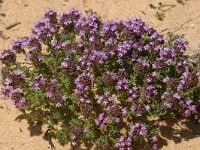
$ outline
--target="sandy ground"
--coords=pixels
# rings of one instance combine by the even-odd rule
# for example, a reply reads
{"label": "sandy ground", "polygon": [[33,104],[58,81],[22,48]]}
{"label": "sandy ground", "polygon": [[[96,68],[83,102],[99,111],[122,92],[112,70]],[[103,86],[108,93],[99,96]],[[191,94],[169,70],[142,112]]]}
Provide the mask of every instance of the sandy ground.
{"label": "sandy ground", "polygon": [[[182,0],[184,4],[179,3],[175,0],[4,0],[0,0],[0,51],[5,48],[8,48],[11,41],[19,37],[30,34],[32,28],[34,23],[35,22],[42,17],[45,8],[52,8],[60,12],[63,12],[72,7],[76,7],[82,10],[92,9],[98,12],[103,18],[105,20],[117,18],[124,18],[136,16],[140,16],[152,26],[165,35],[168,31],[175,31],[178,27],[182,27],[174,33],[184,34],[185,38],[189,41],[189,45],[187,53],[194,53],[200,43],[200,0]],[[20,112],[14,107],[10,101],[0,100],[0,150],[48,150],[48,142],[42,139],[44,130],[39,127],[29,127],[27,123],[20,114]],[[163,150],[200,150],[200,137],[193,136],[191,129],[195,127],[191,126],[189,122],[182,126],[179,122],[178,133],[177,135],[170,127],[164,127],[160,147]],[[161,2],[165,5],[174,5],[176,6],[164,12],[165,16],[164,21],[159,21],[155,16],[157,9],[151,9],[149,6],[150,3],[157,7],[159,2]],[[69,146],[61,147],[55,139],[53,142],[57,150],[67,150],[71,148]],[[20,21],[20,24],[8,30],[5,28],[15,23]],[[161,9],[167,9],[170,8],[166,6]],[[200,130],[199,125],[194,128]],[[176,129],[177,125],[172,126]]]}

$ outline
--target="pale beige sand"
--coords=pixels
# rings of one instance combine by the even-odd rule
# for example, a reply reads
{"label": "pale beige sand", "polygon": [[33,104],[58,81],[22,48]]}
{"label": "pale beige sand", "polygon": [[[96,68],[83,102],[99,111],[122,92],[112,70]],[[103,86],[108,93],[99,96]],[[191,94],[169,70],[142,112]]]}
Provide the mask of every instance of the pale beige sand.
{"label": "pale beige sand", "polygon": [[[161,31],[167,28],[173,28],[179,26],[188,20],[200,15],[200,0],[189,0],[185,1],[185,5],[178,4],[175,0],[3,0],[5,1],[1,4],[0,13],[5,13],[6,17],[0,16],[0,29],[3,33],[4,38],[0,37],[0,50],[8,48],[9,42],[21,36],[29,35],[33,26],[34,22],[41,18],[46,7],[47,8],[52,8],[60,12],[63,12],[72,7],[76,7],[82,10],[92,9],[98,12],[103,18],[105,20],[116,18],[124,18],[136,16],[140,16],[152,26],[159,31]],[[15,120],[21,113],[12,105],[11,101],[0,100],[0,150],[48,150],[48,142],[44,141],[40,132],[39,128],[32,129],[31,135],[26,120]],[[182,132],[181,137],[173,137],[172,130],[166,128],[163,135],[169,139],[163,142],[162,150],[200,150],[200,137],[194,138],[191,132]],[[187,53],[191,53],[195,51],[200,41],[200,17],[184,25],[177,33],[186,35],[184,36],[190,43]],[[157,6],[160,1],[164,4],[175,4],[176,6],[165,13],[166,16],[163,21],[158,21],[155,17],[156,10],[150,9],[149,4],[151,3]],[[54,143],[57,150],[67,150],[71,148],[69,146],[61,147],[54,139]],[[21,24],[6,31],[6,27],[19,21]],[[180,131],[185,128],[182,128],[178,127]],[[145,12],[145,15],[141,12]],[[166,35],[166,32],[162,33]]]}

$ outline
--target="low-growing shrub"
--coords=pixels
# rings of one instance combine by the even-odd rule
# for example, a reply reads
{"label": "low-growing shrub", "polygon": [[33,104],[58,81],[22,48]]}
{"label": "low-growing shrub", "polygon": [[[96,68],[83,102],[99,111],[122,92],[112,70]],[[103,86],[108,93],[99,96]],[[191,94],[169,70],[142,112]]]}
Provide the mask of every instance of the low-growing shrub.
{"label": "low-growing shrub", "polygon": [[184,117],[188,117],[197,113],[198,101],[200,89],[198,78],[200,74],[184,53],[187,47],[187,42],[180,36],[172,36],[165,38],[139,18],[123,20],[117,19],[109,21],[103,22],[96,13],[87,14],[85,18],[78,10],[73,8],[65,13],[59,14],[52,10],[47,10],[43,19],[36,23],[34,28],[30,37],[24,37],[13,42],[11,48],[3,51],[0,58],[4,66],[2,70],[3,76],[3,87],[2,91],[5,97],[11,99],[14,104],[24,115],[30,124],[38,123],[47,124],[50,132],[53,136],[57,137],[61,144],[65,144],[70,142],[74,145],[91,142],[97,147],[101,149],[131,149],[136,143],[145,143],[156,150],[159,132],[159,127],[151,122],[151,117],[163,118],[167,116],[172,117],[177,114],[181,114]]}

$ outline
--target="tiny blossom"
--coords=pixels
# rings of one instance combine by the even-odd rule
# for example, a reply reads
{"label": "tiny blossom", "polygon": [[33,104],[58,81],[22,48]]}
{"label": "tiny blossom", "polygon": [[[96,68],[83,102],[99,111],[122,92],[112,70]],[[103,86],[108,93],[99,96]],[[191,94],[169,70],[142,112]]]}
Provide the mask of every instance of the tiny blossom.
{"label": "tiny blossom", "polygon": [[112,96],[111,97],[109,92],[105,92],[107,93],[104,93],[104,95],[100,96],[98,100],[97,99],[97,103],[105,106],[110,105],[114,103],[115,103],[114,99]]}
{"label": "tiny blossom", "polygon": [[16,107],[20,107],[23,106],[26,101],[24,97],[23,96],[24,94],[22,89],[18,88],[12,93],[12,94],[11,98],[13,103]]}
{"label": "tiny blossom", "polygon": [[147,136],[147,130],[144,124],[138,123],[134,123],[136,124],[132,125],[130,131],[129,130],[129,135],[130,137],[134,136],[138,137],[136,136],[145,136],[143,137]]}
{"label": "tiny blossom", "polygon": [[151,99],[152,98],[158,94],[158,92],[154,85],[150,85],[146,87],[142,95],[147,99]]}
{"label": "tiny blossom", "polygon": [[158,137],[157,136],[153,136],[151,139],[151,145],[153,150],[157,150],[158,148]]}
{"label": "tiny blossom", "polygon": [[33,84],[35,90],[39,90],[44,87],[45,87],[46,81],[45,77],[41,76],[35,76]]}
{"label": "tiny blossom", "polygon": [[186,51],[187,43],[183,38],[177,38],[179,39],[175,39],[173,42],[175,49],[178,53],[184,53]]}
{"label": "tiny blossom", "polygon": [[125,138],[123,135],[121,137],[120,135],[119,143],[117,143],[116,142],[115,147],[120,149],[121,150],[126,150],[124,149],[131,150],[132,150],[132,141],[130,137]]}
{"label": "tiny blossom", "polygon": [[19,78],[23,78],[22,79],[26,77],[26,75],[22,72],[18,70],[14,70],[14,74]]}
{"label": "tiny blossom", "polygon": [[8,62],[13,62],[14,61],[16,56],[15,57],[15,53],[10,50],[3,50],[3,52],[1,54],[0,59],[3,64],[6,64]]}
{"label": "tiny blossom", "polygon": [[145,82],[149,84],[151,84],[155,82],[156,80],[156,72],[155,71],[150,74],[146,75],[145,74],[144,81]]}
{"label": "tiny blossom", "polygon": [[11,84],[12,82],[12,80],[8,78],[6,78],[4,83],[6,84],[4,85],[8,85],[7,86]]}
{"label": "tiny blossom", "polygon": [[131,102],[136,99],[140,96],[139,87],[138,86],[134,86],[131,88],[129,88],[129,96],[128,101]]}
{"label": "tiny blossom", "polygon": [[140,100],[138,104],[133,104],[130,109],[137,117],[141,117],[142,116],[144,112],[148,112],[150,110],[150,106],[148,105],[143,104],[141,100]]}
{"label": "tiny blossom", "polygon": [[97,125],[101,127],[101,128],[105,128],[110,119],[108,118],[110,117],[105,117],[105,115],[106,114],[102,113],[100,114],[99,115],[97,119],[95,119],[96,126]]}
{"label": "tiny blossom", "polygon": [[7,86],[2,88],[2,92],[4,96],[5,99],[7,99],[11,97],[14,91],[13,87],[11,86]]}
{"label": "tiny blossom", "polygon": [[[64,99],[63,100],[63,96],[62,93],[61,93],[59,88],[56,83],[58,81],[55,79],[51,79],[51,82],[48,84],[47,85],[45,96],[50,99],[54,104],[55,102],[55,106],[57,107],[61,107],[62,104]],[[43,82],[40,81],[41,83],[46,84],[46,81],[43,77]]]}
{"label": "tiny blossom", "polygon": [[164,78],[163,81],[165,83],[169,82],[170,80],[170,78],[168,76]]}
{"label": "tiny blossom", "polygon": [[112,83],[116,78],[116,76],[113,72],[107,71],[103,74],[103,78],[106,83]]}
{"label": "tiny blossom", "polygon": [[92,87],[92,79],[94,78],[93,74],[87,73],[83,73],[81,74],[77,77],[75,81],[76,87],[75,94],[76,92],[77,97],[79,97],[89,91]]}
{"label": "tiny blossom", "polygon": [[69,72],[75,72],[77,70],[76,66],[76,62],[68,58],[65,58],[63,62],[61,64],[62,67],[65,68],[66,71]]}
{"label": "tiny blossom", "polygon": [[181,98],[179,94],[177,93],[176,92],[173,96],[174,98],[179,99]]}
{"label": "tiny blossom", "polygon": [[22,38],[12,42],[12,46],[11,50],[15,53],[19,53],[24,52],[25,48],[28,46],[29,42],[28,41],[28,37],[24,37]]}
{"label": "tiny blossom", "polygon": [[127,90],[128,88],[128,80],[126,79],[121,79],[123,80],[119,80],[116,84],[116,89],[121,90]]}
{"label": "tiny blossom", "polygon": [[127,108],[123,108],[122,110],[122,114],[124,117],[127,113]]}
{"label": "tiny blossom", "polygon": [[197,113],[196,108],[196,106],[192,104],[192,101],[188,99],[185,99],[181,101],[180,102],[179,104],[180,106],[183,110],[182,114],[184,117],[188,117],[192,115],[193,114]]}

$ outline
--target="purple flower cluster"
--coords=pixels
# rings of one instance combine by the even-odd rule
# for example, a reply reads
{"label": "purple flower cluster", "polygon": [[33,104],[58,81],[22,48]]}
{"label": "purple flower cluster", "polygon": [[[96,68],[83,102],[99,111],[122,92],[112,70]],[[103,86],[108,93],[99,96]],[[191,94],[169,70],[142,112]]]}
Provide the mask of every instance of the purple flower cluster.
{"label": "purple flower cluster", "polygon": [[80,128],[75,126],[76,125],[70,125],[69,129],[70,133],[70,137],[72,141],[73,146],[74,145],[78,144],[78,139],[82,138],[80,137],[83,136],[84,132],[84,130]]}
{"label": "purple flower cluster", "polygon": [[144,98],[146,98],[148,100],[152,99],[153,97],[154,99],[154,95],[155,97],[158,93],[158,91],[154,85],[150,85],[148,86],[144,89],[144,90],[142,94]]}
{"label": "purple flower cluster", "polygon": [[104,93],[104,95],[100,96],[97,101],[97,103],[102,105],[105,106],[109,106],[113,104],[116,104],[113,97],[109,95],[111,94],[109,92],[105,92],[107,93]]}
{"label": "purple flower cluster", "polygon": [[131,102],[135,101],[133,100],[137,100],[137,99],[140,95],[140,88],[138,86],[134,86],[131,88],[129,88],[129,92],[128,90],[129,96],[128,101]]}
{"label": "purple flower cluster", "polygon": [[6,85],[8,86],[3,87],[2,90],[2,94],[3,94],[5,99],[7,99],[11,97],[14,91],[12,86]]}
{"label": "purple flower cluster", "polygon": [[28,37],[22,37],[22,38],[15,41],[13,41],[11,50],[15,53],[23,53],[21,52],[25,53],[25,49],[28,45],[29,44],[28,39]]}
{"label": "purple flower cluster", "polygon": [[23,106],[26,101],[24,97],[23,98],[24,95],[23,90],[19,88],[17,88],[12,94],[11,98],[13,102],[13,103],[16,107],[20,107]]}
{"label": "purple flower cluster", "polygon": [[147,130],[145,126],[145,124],[139,123],[135,123],[135,124],[131,126],[131,128],[129,132],[129,137],[133,137],[134,135],[135,138],[139,138],[140,136],[145,137],[147,136]]}
{"label": "purple flower cluster", "polygon": [[56,12],[52,10],[48,9],[45,13],[45,17],[39,21],[35,24],[35,28],[33,30],[33,34],[35,38],[36,38],[38,42],[39,40],[39,43],[43,43],[48,39],[46,38],[50,38],[58,31],[59,27],[57,18],[57,12]]}
{"label": "purple flower cluster", "polygon": [[196,86],[198,83],[199,82],[198,75],[197,73],[192,73],[187,71],[183,73],[180,78],[181,79],[177,88],[178,91],[187,90],[188,90]]}
{"label": "purple flower cluster", "polygon": [[173,43],[175,49],[177,53],[183,54],[186,50],[187,46],[188,43],[182,38],[178,38],[174,40]]}
{"label": "purple flower cluster", "polygon": [[61,64],[62,68],[64,68],[66,72],[70,72],[68,73],[73,72],[74,72],[78,69],[77,66],[76,62],[69,58],[65,58],[63,62]]}
{"label": "purple flower cluster", "polygon": [[110,71],[106,71],[103,75],[104,82],[108,84],[112,83],[116,78],[116,77],[115,73],[114,73]]}
{"label": "purple flower cluster", "polygon": [[137,74],[141,75],[145,74],[149,67],[150,66],[148,61],[144,60],[143,60],[139,58],[139,59],[136,60],[136,62],[133,67],[134,70]]}
{"label": "purple flower cluster", "polygon": [[105,92],[104,95],[100,96],[97,101],[97,103],[101,105],[109,116],[112,117],[113,117],[114,121],[117,123],[119,123],[121,119],[120,119],[121,117],[126,115],[127,111],[126,108],[123,108],[117,104],[114,98],[114,97],[111,96],[109,92]]}
{"label": "purple flower cluster", "polygon": [[60,24],[61,26],[65,28],[68,26],[73,25],[71,26],[75,26],[77,21],[78,21],[81,15],[81,12],[78,10],[74,8],[73,8],[68,11],[62,14],[57,16],[58,20],[59,18]]}
{"label": "purple flower cluster", "polygon": [[120,138],[119,143],[116,143],[115,146],[117,148],[120,150],[132,150],[132,139],[129,137],[127,138],[122,135]]}
{"label": "purple flower cluster", "polygon": [[128,80],[126,79],[123,79],[119,80],[116,84],[116,89],[122,91],[129,89],[128,88]]}
{"label": "purple flower cluster", "polygon": [[109,117],[108,117],[104,115],[106,114],[103,113],[99,114],[98,118],[95,119],[96,126],[97,125],[101,127],[101,128],[105,128],[106,126],[109,122],[110,121]]}
{"label": "purple flower cluster", "polygon": [[141,99],[139,102],[140,103],[134,104],[131,106],[131,110],[137,117],[141,117],[144,112],[146,112],[150,111],[150,106],[148,105],[144,105],[146,104],[142,103]]}
{"label": "purple flower cluster", "polygon": [[187,99],[182,99],[184,100],[181,100],[179,104],[182,109],[182,114],[184,117],[188,117],[192,115],[192,114],[196,114],[197,113],[196,108],[196,107],[191,100]]}
{"label": "purple flower cluster", "polygon": [[[56,104],[56,107],[60,107],[62,104],[63,100],[65,100],[65,98],[60,91],[56,83],[57,83],[57,80],[55,79],[51,79],[50,83],[47,85],[45,96],[51,100]],[[46,81],[44,80],[40,80],[40,84],[41,82],[42,81]]]}
{"label": "purple flower cluster", "polygon": [[6,63],[14,62],[14,61],[16,57],[15,53],[10,50],[4,50],[1,54],[0,59],[3,64],[8,64]]}
{"label": "purple flower cluster", "polygon": [[164,105],[165,108],[171,108],[169,109],[173,108],[173,105],[174,107],[177,103],[177,100],[180,100],[180,95],[177,93],[174,94],[174,95],[168,92],[164,92],[162,96],[161,95],[161,99],[164,99],[165,100],[163,105]]}
{"label": "purple flower cluster", "polygon": [[92,105],[91,100],[85,100],[84,102],[80,103],[81,113],[86,117],[90,116],[93,110],[94,109]]}
{"label": "purple flower cluster", "polygon": [[132,150],[132,142],[133,136],[135,139],[139,139],[141,137],[146,137],[147,135],[147,130],[144,124],[138,123],[134,123],[136,124],[132,125],[130,130],[128,134],[128,137],[126,137],[123,135],[120,137],[119,142],[120,143],[116,143],[115,146],[115,147],[120,149],[121,150]]}
{"label": "purple flower cluster", "polygon": [[7,70],[3,70],[3,75],[4,83],[6,86],[11,85],[15,87],[20,84],[22,84],[26,76],[22,71],[18,70],[9,70],[11,71]]}
{"label": "purple flower cluster", "polygon": [[155,71],[150,74],[146,75],[145,74],[144,81],[144,82],[148,84],[152,84],[155,83],[156,79],[156,72]]}
{"label": "purple flower cluster", "polygon": [[79,36],[86,36],[86,35],[90,37],[90,41],[92,42],[94,40],[92,40],[96,34],[96,33],[98,30],[100,23],[98,16],[95,14],[94,14],[90,17],[86,17],[80,18],[77,22],[75,26],[75,28]]}
{"label": "purple flower cluster", "polygon": [[85,49],[83,53],[83,56],[79,58],[79,62],[81,63],[82,67],[86,67],[88,71],[89,70],[91,69],[92,65],[97,64],[101,65],[105,63],[105,62],[108,58],[105,54],[105,53],[98,51],[94,50],[90,51],[87,49]]}
{"label": "purple flower cluster", "polygon": [[31,82],[30,81],[29,86],[33,86],[36,91],[40,90],[41,88],[45,88],[46,84],[46,80],[44,76],[40,75],[41,76],[35,76],[33,82]]}
{"label": "purple flower cluster", "polygon": [[181,71],[183,71],[187,69],[189,64],[190,63],[186,60],[181,60],[177,62],[176,68]]}
{"label": "purple flower cluster", "polygon": [[151,139],[151,143],[150,143],[153,150],[157,150],[158,148],[157,141],[158,143],[158,137],[157,136],[153,136]]}
{"label": "purple flower cluster", "polygon": [[75,80],[76,87],[75,91],[77,98],[79,98],[80,101],[84,101],[82,99],[84,98],[84,94],[91,90],[93,85],[92,81],[94,77],[94,75],[90,73],[83,73],[79,75]]}

